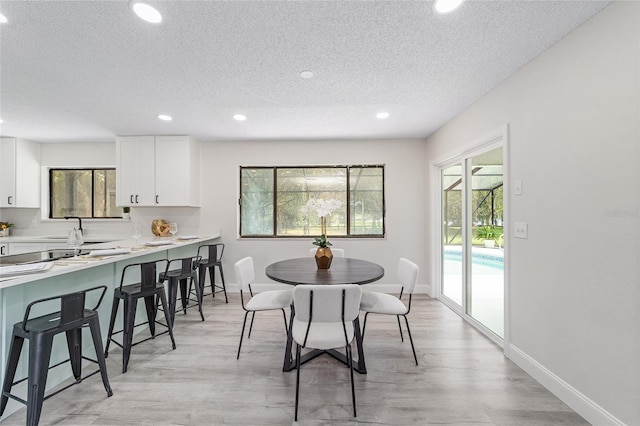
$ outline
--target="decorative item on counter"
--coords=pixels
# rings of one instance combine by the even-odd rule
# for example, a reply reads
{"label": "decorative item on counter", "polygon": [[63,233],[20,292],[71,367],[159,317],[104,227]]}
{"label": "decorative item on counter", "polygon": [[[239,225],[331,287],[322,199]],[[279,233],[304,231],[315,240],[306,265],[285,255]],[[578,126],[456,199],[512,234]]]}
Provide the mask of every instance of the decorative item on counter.
{"label": "decorative item on counter", "polygon": [[171,222],[169,231],[174,239],[175,239],[175,235],[178,231],[178,226],[176,222]]}
{"label": "decorative item on counter", "polygon": [[152,222],[151,229],[152,233],[156,236],[162,237],[166,237],[170,235],[170,224],[166,220],[162,219],[154,219]]}
{"label": "decorative item on counter", "polygon": [[320,220],[321,228],[321,236],[315,238],[315,240],[312,244],[318,246],[315,256],[316,262],[318,269],[329,269],[333,258],[333,255],[329,247],[332,245],[328,240],[327,235],[327,216],[331,215],[332,211],[336,210],[342,206],[342,202],[335,199],[325,200],[321,199],[311,198],[301,209],[302,214],[309,217],[311,213],[317,213]]}
{"label": "decorative item on counter", "polygon": [[0,222],[0,237],[8,237],[9,235],[9,228],[10,228],[15,225],[14,224],[9,222]]}
{"label": "decorative item on counter", "polygon": [[122,217],[124,219],[130,219],[130,207],[126,206],[124,208],[123,206],[123,210]]}

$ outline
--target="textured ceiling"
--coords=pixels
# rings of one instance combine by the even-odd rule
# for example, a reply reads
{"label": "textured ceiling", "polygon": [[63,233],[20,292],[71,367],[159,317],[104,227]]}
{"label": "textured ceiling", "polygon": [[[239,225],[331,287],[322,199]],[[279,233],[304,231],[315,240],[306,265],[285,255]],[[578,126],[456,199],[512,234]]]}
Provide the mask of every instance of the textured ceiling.
{"label": "textured ceiling", "polygon": [[[133,15],[125,1],[0,1],[0,10],[10,21],[0,27],[0,130],[2,136],[15,136],[44,142],[67,141],[111,141],[117,135],[156,134],[190,134],[201,140],[424,138],[611,2],[605,1],[469,1],[451,15],[435,15],[428,1],[149,1],[164,15],[163,25],[149,25]],[[173,122],[160,122],[155,116],[161,113],[172,115]],[[382,109],[392,114],[384,121],[373,116]],[[310,69],[315,77],[302,80],[299,72]],[[249,117],[243,123],[231,119],[236,112]]]}

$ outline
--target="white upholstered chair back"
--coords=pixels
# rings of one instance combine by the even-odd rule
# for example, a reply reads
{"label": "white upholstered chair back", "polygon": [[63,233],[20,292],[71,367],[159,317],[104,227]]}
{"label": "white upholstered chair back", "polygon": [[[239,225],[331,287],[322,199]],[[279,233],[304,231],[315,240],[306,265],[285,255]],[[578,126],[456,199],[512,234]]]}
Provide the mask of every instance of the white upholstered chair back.
{"label": "white upholstered chair back", "polygon": [[[360,302],[362,291],[358,285],[348,284],[344,285],[300,285],[295,287],[293,293],[293,298],[295,310],[295,320],[302,322],[343,322],[343,301],[342,290],[344,290],[344,322],[350,322],[354,320],[358,317],[360,308]],[[313,302],[311,299],[313,293]]]}
{"label": "white upholstered chair back", "polygon": [[255,274],[253,261],[252,257],[245,257],[235,263],[235,269],[237,281],[241,291],[246,292],[250,292],[250,284],[255,280]]}
{"label": "white upholstered chair back", "polygon": [[397,271],[397,278],[402,286],[405,293],[413,294],[415,290],[419,271],[419,267],[414,263],[405,258],[400,258],[399,261]]}

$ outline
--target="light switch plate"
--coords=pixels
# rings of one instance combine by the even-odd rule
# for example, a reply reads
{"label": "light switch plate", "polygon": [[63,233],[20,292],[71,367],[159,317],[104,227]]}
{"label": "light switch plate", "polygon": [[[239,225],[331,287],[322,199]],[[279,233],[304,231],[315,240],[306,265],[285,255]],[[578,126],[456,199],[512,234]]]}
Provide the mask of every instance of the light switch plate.
{"label": "light switch plate", "polygon": [[523,191],[522,186],[522,180],[515,180],[514,183],[514,195],[522,195]]}
{"label": "light switch plate", "polygon": [[527,239],[528,237],[528,224],[526,223],[520,222],[516,222],[515,225],[515,230],[514,234],[515,238]]}

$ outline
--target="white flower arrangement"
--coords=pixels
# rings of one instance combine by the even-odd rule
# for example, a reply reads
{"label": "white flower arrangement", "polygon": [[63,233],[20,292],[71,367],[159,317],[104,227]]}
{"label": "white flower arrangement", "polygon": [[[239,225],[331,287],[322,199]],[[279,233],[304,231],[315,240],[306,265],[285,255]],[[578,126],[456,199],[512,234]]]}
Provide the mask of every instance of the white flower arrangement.
{"label": "white flower arrangement", "polygon": [[314,198],[312,198],[300,209],[304,216],[310,216],[315,213],[317,214],[320,219],[321,225],[321,236],[316,238],[313,244],[325,249],[327,246],[331,246],[331,244],[326,237],[326,217],[330,215],[334,211],[338,209],[342,206],[343,202],[335,199],[326,200]]}
{"label": "white flower arrangement", "polygon": [[318,217],[322,218],[332,214],[330,213],[341,207],[343,202],[335,199],[326,200],[315,198],[310,198],[307,202],[301,209],[301,211],[305,216],[309,216],[313,213],[317,213]]}

